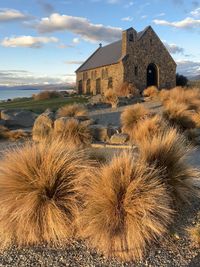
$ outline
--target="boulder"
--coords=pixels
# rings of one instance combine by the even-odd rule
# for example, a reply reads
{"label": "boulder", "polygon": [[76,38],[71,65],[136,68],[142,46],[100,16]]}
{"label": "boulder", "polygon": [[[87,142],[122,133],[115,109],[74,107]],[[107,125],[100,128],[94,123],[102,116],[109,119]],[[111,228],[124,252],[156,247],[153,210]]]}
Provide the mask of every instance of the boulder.
{"label": "boulder", "polygon": [[37,116],[36,114],[30,111],[26,110],[2,110],[1,113],[1,119],[5,121],[5,125],[8,127],[21,127],[23,128],[32,127]]}
{"label": "boulder", "polygon": [[96,103],[94,104],[101,102],[102,102],[103,99],[101,94],[99,94],[92,96],[90,99],[90,103]]}
{"label": "boulder", "polygon": [[110,139],[110,143],[113,144],[124,144],[128,141],[129,137],[128,134],[122,133],[119,133],[112,135]]}
{"label": "boulder", "polygon": [[93,137],[94,140],[98,141],[102,141],[104,142],[109,140],[110,136],[109,137],[108,127],[107,127],[103,125],[98,124],[94,125],[90,125],[89,128]]}
{"label": "boulder", "polygon": [[0,118],[0,126],[5,126],[6,123],[5,120],[1,120]]}
{"label": "boulder", "polygon": [[52,112],[45,112],[38,116],[38,117],[35,121],[33,128],[32,134],[34,142],[35,141],[40,141],[47,138],[51,135],[53,129],[55,114]]}

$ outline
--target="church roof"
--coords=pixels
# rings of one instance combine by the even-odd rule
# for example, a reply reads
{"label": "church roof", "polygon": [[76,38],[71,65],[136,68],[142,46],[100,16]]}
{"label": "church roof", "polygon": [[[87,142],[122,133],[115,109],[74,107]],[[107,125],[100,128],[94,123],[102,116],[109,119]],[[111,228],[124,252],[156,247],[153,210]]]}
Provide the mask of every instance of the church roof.
{"label": "church roof", "polygon": [[[121,58],[122,56],[122,40],[120,40],[110,44],[103,47],[101,46],[84,62],[76,71],[76,72],[80,72],[95,68],[113,64],[117,63]],[[147,26],[143,31],[137,33],[138,40],[139,39],[140,39],[144,33],[145,33],[148,28]]]}

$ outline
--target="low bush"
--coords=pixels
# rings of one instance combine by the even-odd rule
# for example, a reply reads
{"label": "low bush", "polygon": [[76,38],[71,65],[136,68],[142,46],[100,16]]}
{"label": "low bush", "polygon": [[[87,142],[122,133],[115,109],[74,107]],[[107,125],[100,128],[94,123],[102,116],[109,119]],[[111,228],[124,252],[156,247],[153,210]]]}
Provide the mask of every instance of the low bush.
{"label": "low bush", "polygon": [[35,94],[32,96],[34,100],[42,100],[54,98],[61,98],[62,96],[59,92],[55,91],[43,91],[37,94]]}
{"label": "low bush", "polygon": [[139,91],[135,86],[133,83],[124,82],[124,83],[119,86],[115,89],[115,91],[118,97],[135,97],[140,96],[140,92]]}
{"label": "low bush", "polygon": [[150,111],[147,109],[141,104],[135,104],[134,106],[128,107],[122,112],[121,116],[121,120],[122,128],[123,132],[124,132],[131,135],[133,128],[138,121],[143,119],[150,114]]}
{"label": "low bush", "polygon": [[31,245],[37,245],[42,243],[53,244],[54,246],[61,245],[68,242],[72,236],[74,231],[74,221],[77,215],[78,208],[77,203],[78,199],[76,186],[77,182],[83,174],[87,164],[87,161],[83,152],[70,150],[66,145],[61,142],[55,140],[51,143],[26,144],[23,148],[17,148],[6,153],[4,157],[0,162],[0,207],[1,211],[0,216],[0,244],[1,248],[6,248],[14,243],[18,246]]}
{"label": "low bush", "polygon": [[78,121],[77,119],[71,118],[69,119],[60,121],[59,123],[55,121],[55,124],[52,137],[52,142],[55,138],[59,138],[69,146],[74,147],[84,147],[89,145],[92,141],[92,136],[90,130],[87,125]]}
{"label": "low bush", "polygon": [[111,104],[113,108],[117,107],[117,105],[119,101],[118,97],[114,90],[113,89],[109,89],[107,90],[106,90],[104,94],[105,100],[106,102]]}
{"label": "low bush", "polygon": [[87,110],[83,105],[77,104],[74,104],[70,105],[66,105],[62,107],[59,110],[58,108],[57,115],[59,117],[69,117],[82,116],[86,116],[87,114]]}
{"label": "low bush", "polygon": [[143,96],[153,98],[157,97],[159,93],[158,88],[155,86],[151,86],[149,87],[143,91]]}
{"label": "low bush", "polygon": [[175,202],[181,200],[189,202],[191,196],[196,194],[193,184],[193,178],[199,178],[199,172],[188,164],[186,159],[191,150],[190,146],[184,136],[178,133],[176,129],[169,128],[168,131],[165,131],[158,135],[152,136],[151,140],[145,138],[139,145],[139,160],[153,167],[163,170],[162,175],[162,181],[167,185],[168,189],[172,196]]}
{"label": "low bush", "polygon": [[151,242],[156,240],[167,231],[167,227],[172,218],[171,200],[168,194],[166,186],[160,181],[161,171],[149,167],[136,161],[131,152],[123,152],[118,156],[114,157],[111,162],[103,166],[99,169],[95,169],[85,181],[85,187],[82,188],[84,199],[84,206],[80,213],[78,223],[80,236],[88,241],[90,246],[102,252],[109,257],[115,257],[125,261],[141,259],[148,246]]}

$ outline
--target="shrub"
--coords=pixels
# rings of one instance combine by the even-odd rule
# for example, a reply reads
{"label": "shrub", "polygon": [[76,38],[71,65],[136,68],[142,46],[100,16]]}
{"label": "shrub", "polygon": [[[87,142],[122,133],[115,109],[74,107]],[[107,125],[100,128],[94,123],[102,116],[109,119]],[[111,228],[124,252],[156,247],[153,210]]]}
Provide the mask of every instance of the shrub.
{"label": "shrub", "polygon": [[191,240],[192,240],[192,242],[198,246],[200,246],[200,225],[199,223],[197,224],[196,225],[191,227],[187,229],[187,231]]}
{"label": "shrub", "polygon": [[163,181],[168,187],[169,191],[173,197],[174,200],[180,200],[189,201],[189,198],[196,193],[193,186],[192,178],[199,178],[199,173],[193,168],[188,164],[186,158],[191,151],[191,149],[183,135],[179,134],[176,129],[170,129],[162,133],[154,136],[150,139],[144,139],[139,145],[139,160],[144,162],[149,165],[163,170]]}
{"label": "shrub", "polygon": [[134,106],[128,107],[122,112],[121,116],[121,120],[122,128],[123,132],[125,132],[129,134],[131,134],[134,126],[139,120],[143,119],[148,115],[150,114],[150,111],[147,109],[141,104],[135,104]]}
{"label": "shrub", "polygon": [[65,120],[61,120],[62,118],[55,122],[53,134],[52,139],[53,142],[54,138],[59,138],[64,142],[65,142],[72,147],[82,147],[86,146],[90,144],[92,140],[92,136],[89,129],[87,125],[83,125],[85,124],[80,122],[76,119],[72,118]]}
{"label": "shrub", "polygon": [[114,90],[113,89],[110,89],[106,90],[104,95],[105,99],[106,102],[111,104],[113,108],[114,107],[117,107],[118,101],[119,101],[117,96]]}
{"label": "shrub", "polygon": [[149,87],[143,91],[143,96],[152,98],[157,97],[159,92],[156,86],[151,86]]}
{"label": "shrub", "polygon": [[127,97],[131,96],[133,97],[140,96],[140,92],[139,91],[135,86],[133,83],[123,82],[125,83],[123,83],[115,89],[115,91],[118,97]]}
{"label": "shrub", "polygon": [[179,86],[187,86],[188,82],[187,76],[186,78],[184,75],[181,75],[177,73],[176,76],[176,85]]}
{"label": "shrub", "polygon": [[87,114],[87,110],[83,105],[77,104],[74,104],[70,105],[66,105],[62,107],[59,110],[58,108],[57,115],[59,117],[69,117],[82,116],[86,116]]}
{"label": "shrub", "polygon": [[74,228],[74,220],[77,214],[77,197],[76,180],[81,177],[87,164],[83,152],[70,150],[66,145],[61,142],[55,140],[51,143],[26,144],[23,148],[17,148],[7,153],[4,158],[0,163],[0,207],[1,211],[0,216],[0,244],[3,249],[14,243],[19,246],[38,244],[43,242],[57,246],[69,241],[73,234]]}
{"label": "shrub", "polygon": [[58,92],[56,91],[43,91],[37,94],[35,94],[32,96],[34,100],[42,100],[54,98],[59,98],[63,96]]}
{"label": "shrub", "polygon": [[171,99],[172,100],[168,100],[168,103],[167,103],[163,112],[163,117],[167,120],[168,120],[171,125],[173,126],[177,126],[182,130],[190,129],[195,127],[195,124],[192,118],[192,116],[191,112],[188,111],[188,107],[186,104],[182,103],[178,103]]}
{"label": "shrub", "polygon": [[124,152],[118,156],[114,157],[108,165],[104,165],[100,168],[92,172],[85,182],[84,198],[85,200],[83,209],[80,213],[79,218],[80,236],[86,239],[91,246],[99,250],[109,257],[115,257],[125,261],[141,259],[145,250],[152,240],[156,240],[166,232],[169,222],[171,222],[172,212],[170,208],[171,201],[166,188],[160,181],[161,172],[147,166],[137,163],[131,152]]}
{"label": "shrub", "polygon": [[149,117],[145,119],[138,122],[134,127],[131,133],[130,134],[130,139],[132,142],[137,144],[143,142],[143,139],[148,139],[149,141],[154,137],[152,136],[158,135],[167,129],[168,125],[167,124],[161,116],[157,115],[151,117]]}

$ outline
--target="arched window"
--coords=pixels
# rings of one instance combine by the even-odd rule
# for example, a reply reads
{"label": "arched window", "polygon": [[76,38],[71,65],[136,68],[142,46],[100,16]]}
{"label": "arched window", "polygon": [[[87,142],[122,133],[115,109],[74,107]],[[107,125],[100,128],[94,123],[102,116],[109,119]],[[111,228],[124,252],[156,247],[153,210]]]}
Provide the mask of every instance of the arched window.
{"label": "arched window", "polygon": [[134,41],[134,37],[133,33],[130,33],[129,36],[129,41],[132,42]]}
{"label": "arched window", "polygon": [[86,85],[86,94],[90,94],[91,92],[91,81],[92,80],[88,79]]}
{"label": "arched window", "polygon": [[112,77],[109,77],[108,80],[108,89],[111,88],[113,88],[113,81]]}

